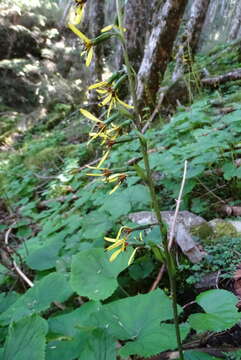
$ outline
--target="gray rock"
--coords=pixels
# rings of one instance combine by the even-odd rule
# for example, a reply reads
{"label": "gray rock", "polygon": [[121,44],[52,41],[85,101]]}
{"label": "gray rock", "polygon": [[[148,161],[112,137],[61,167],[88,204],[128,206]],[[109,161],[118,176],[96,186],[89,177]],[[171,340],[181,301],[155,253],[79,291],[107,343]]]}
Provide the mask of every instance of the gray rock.
{"label": "gray rock", "polygon": [[[192,236],[189,231],[192,227],[200,225],[207,222],[203,218],[192,213],[188,211],[180,211],[177,217],[175,229],[175,239],[182,251],[189,259],[192,263],[196,263],[201,261],[206,254],[198,244],[194,240]],[[129,219],[133,222],[139,225],[157,224],[157,219],[154,213],[146,211],[141,212],[133,213],[129,215]],[[162,220],[167,224],[169,230],[170,230],[174,217],[174,211],[161,211]]]}
{"label": "gray rock", "polygon": [[[178,214],[176,224],[181,223],[186,227],[189,229],[194,226],[199,225],[203,223],[206,223],[206,220],[201,217],[194,214],[188,211],[180,211]],[[140,212],[132,213],[128,216],[131,221],[140,225],[157,224],[157,219],[154,213],[152,212],[147,211],[144,211]],[[174,215],[174,211],[161,211],[161,215],[164,222],[165,221],[170,228]]]}

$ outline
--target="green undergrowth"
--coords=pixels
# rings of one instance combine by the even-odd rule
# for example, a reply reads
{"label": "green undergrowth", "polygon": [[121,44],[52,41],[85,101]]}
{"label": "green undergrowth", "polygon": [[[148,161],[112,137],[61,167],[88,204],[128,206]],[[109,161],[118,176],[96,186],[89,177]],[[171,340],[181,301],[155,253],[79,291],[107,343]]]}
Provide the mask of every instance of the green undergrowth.
{"label": "green undergrowth", "polygon": [[[42,120],[25,132],[20,142],[0,156],[0,181],[2,223],[0,229],[3,240],[10,226],[9,245],[15,260],[36,286],[27,290],[22,281],[16,281],[16,275],[4,265],[0,265],[0,324],[1,328],[0,347],[4,359],[11,359],[18,349],[25,349],[16,359],[22,359],[71,360],[111,360],[116,359],[116,351],[123,360],[134,354],[145,357],[176,348],[170,300],[167,288],[147,293],[159,269],[159,265],[151,253],[138,251],[134,264],[127,266],[131,250],[122,253],[114,263],[110,263],[105,252],[104,236],[114,236],[122,225],[136,226],[128,218],[128,214],[139,211],[150,211],[150,197],[141,177],[143,161],[134,166],[127,164],[130,159],[139,158],[140,148],[134,132],[127,136],[133,136],[131,141],[113,145],[111,153],[104,166],[123,170],[129,174],[127,178],[114,194],[108,195],[113,185],[104,183],[101,178],[87,176],[90,170],[82,167],[101,156],[94,142],[88,143],[88,133],[92,127],[78,113],[72,116],[71,109],[61,105],[53,111],[48,119]],[[241,148],[241,117],[240,88],[236,83],[211,91],[204,90],[191,106],[180,106],[170,122],[161,125],[162,120],[146,133],[150,155],[150,160],[162,210],[174,210],[182,177],[184,161],[188,160],[188,170],[181,208],[210,219],[220,216],[220,210],[224,202],[231,207],[240,206],[241,186],[241,168],[239,163]],[[209,331],[225,331],[241,319],[236,307],[237,298],[225,290],[211,290],[200,295],[192,294],[203,311],[189,316],[188,320],[181,324],[181,335],[184,340],[192,328],[198,333]],[[223,278],[231,275],[239,261],[231,248],[239,252],[238,239],[229,238],[207,246],[208,257],[201,264],[191,265],[185,260],[179,276],[185,276],[188,267],[194,275],[221,270]],[[143,240],[146,245],[160,242],[160,234],[154,228],[151,233],[143,233]],[[185,360],[212,360],[210,356],[187,350]],[[140,234],[137,230],[131,240],[134,244]],[[183,304],[180,290],[179,294],[180,312]],[[117,351],[117,341],[121,341],[122,347]],[[201,279],[197,277],[190,280],[193,284]],[[121,121],[128,120],[121,112]],[[8,252],[2,248],[11,264]]]}

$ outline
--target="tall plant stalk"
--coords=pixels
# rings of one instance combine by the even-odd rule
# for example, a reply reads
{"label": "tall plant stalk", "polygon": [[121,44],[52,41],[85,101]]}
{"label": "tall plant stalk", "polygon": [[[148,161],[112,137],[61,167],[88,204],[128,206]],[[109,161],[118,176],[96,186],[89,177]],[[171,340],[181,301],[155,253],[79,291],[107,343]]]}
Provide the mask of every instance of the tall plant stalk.
{"label": "tall plant stalk", "polygon": [[172,306],[173,310],[173,315],[175,327],[177,344],[179,353],[179,359],[184,360],[178,316],[178,311],[176,291],[176,271],[173,259],[171,252],[168,248],[167,230],[165,224],[162,220],[154,183],[152,177],[146,141],[144,137],[141,133],[141,123],[142,117],[138,107],[135,79],[134,75],[132,71],[127,49],[124,31],[123,26],[123,19],[121,11],[120,0],[116,0],[116,4],[118,20],[122,43],[124,60],[127,70],[130,91],[134,107],[135,116],[134,125],[137,129],[139,134],[139,138],[146,174],[146,181],[150,192],[152,203],[153,210],[154,210],[163,239],[166,266],[168,274],[171,293]]}

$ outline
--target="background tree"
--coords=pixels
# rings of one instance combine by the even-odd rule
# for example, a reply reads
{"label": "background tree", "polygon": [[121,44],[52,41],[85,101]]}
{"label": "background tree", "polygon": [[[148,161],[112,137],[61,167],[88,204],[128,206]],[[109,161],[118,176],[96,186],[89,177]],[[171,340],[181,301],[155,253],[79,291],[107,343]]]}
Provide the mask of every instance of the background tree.
{"label": "background tree", "polygon": [[[124,26],[126,30],[127,48],[130,57],[131,63],[136,72],[138,72],[143,57],[144,51],[144,45],[148,36],[150,28],[152,24],[152,16],[156,11],[156,0],[128,0],[125,6],[124,15]],[[117,67],[120,68],[123,62],[123,55],[120,46],[119,48],[120,52],[119,57],[117,54]]]}
{"label": "background tree", "polygon": [[178,44],[178,49],[176,57],[176,65],[173,74],[173,78],[174,82],[178,77],[180,77],[184,70],[184,66],[185,59],[189,60],[193,57],[197,50],[203,25],[204,24],[207,12],[211,0],[194,0],[191,7],[190,16],[184,31]]}
{"label": "background tree", "polygon": [[241,35],[241,3],[239,0],[236,4],[235,10],[234,14],[235,14],[230,31],[230,40],[233,40],[237,38],[240,33]]}
{"label": "background tree", "polygon": [[144,55],[138,74],[137,96],[139,105],[145,104],[147,97],[149,100],[149,104],[155,103],[156,94],[159,87],[160,82],[163,77],[169,61],[170,60],[174,41],[176,37],[185,7],[187,3],[187,0],[166,0],[163,6],[158,10],[157,21],[153,28],[145,50]]}

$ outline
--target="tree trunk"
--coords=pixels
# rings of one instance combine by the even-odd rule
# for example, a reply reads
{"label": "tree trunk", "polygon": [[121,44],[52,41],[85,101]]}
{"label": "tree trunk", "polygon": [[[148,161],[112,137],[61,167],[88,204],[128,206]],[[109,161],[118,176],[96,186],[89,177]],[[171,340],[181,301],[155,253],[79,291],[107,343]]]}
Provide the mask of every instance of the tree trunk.
{"label": "tree trunk", "polygon": [[[88,7],[89,5],[88,18],[89,30],[91,38],[94,38],[101,34],[101,30],[104,26],[104,18],[105,0],[89,0]],[[102,81],[103,67],[103,49],[100,43],[100,45],[94,47],[94,56],[90,66],[89,72],[88,85],[98,82]],[[98,115],[99,111],[98,102],[98,97],[96,91],[91,91],[89,98],[89,102],[91,106],[91,111]]]}
{"label": "tree trunk", "polygon": [[236,5],[235,14],[236,14],[233,20],[233,21],[230,32],[230,40],[235,40],[238,36],[240,31],[241,25],[241,1],[239,0]]}
{"label": "tree trunk", "polygon": [[192,60],[193,56],[197,49],[201,33],[206,16],[207,12],[210,2],[210,0],[194,0],[193,4],[192,4],[190,17],[185,29],[181,37],[181,40],[178,45],[178,49],[176,57],[176,65],[173,74],[173,79],[174,81],[183,74],[184,70],[185,61],[190,62],[187,60]]}
{"label": "tree trunk", "polygon": [[146,103],[155,104],[156,94],[170,59],[174,41],[176,37],[184,10],[188,0],[166,0],[157,17],[157,21],[152,30],[150,37],[146,46],[143,59],[138,73],[137,86],[137,95],[139,106],[140,106]]}
{"label": "tree trunk", "polygon": [[[94,38],[101,34],[101,30],[104,26],[104,15],[105,1],[103,0],[91,0],[91,10],[89,14],[89,20],[91,36],[93,38]],[[103,61],[102,46],[96,46],[94,49],[94,58],[93,65],[94,69],[94,74],[95,79],[101,81],[102,77],[103,69]]]}
{"label": "tree trunk", "polygon": [[[128,51],[131,63],[136,72],[138,72],[143,57],[144,51],[144,46],[148,33],[150,26],[153,10],[156,8],[152,6],[156,0],[128,0],[125,7],[124,26],[126,30],[127,49]],[[118,61],[117,68],[121,67],[123,63],[123,55],[121,49],[119,49],[120,53],[118,57]]]}

